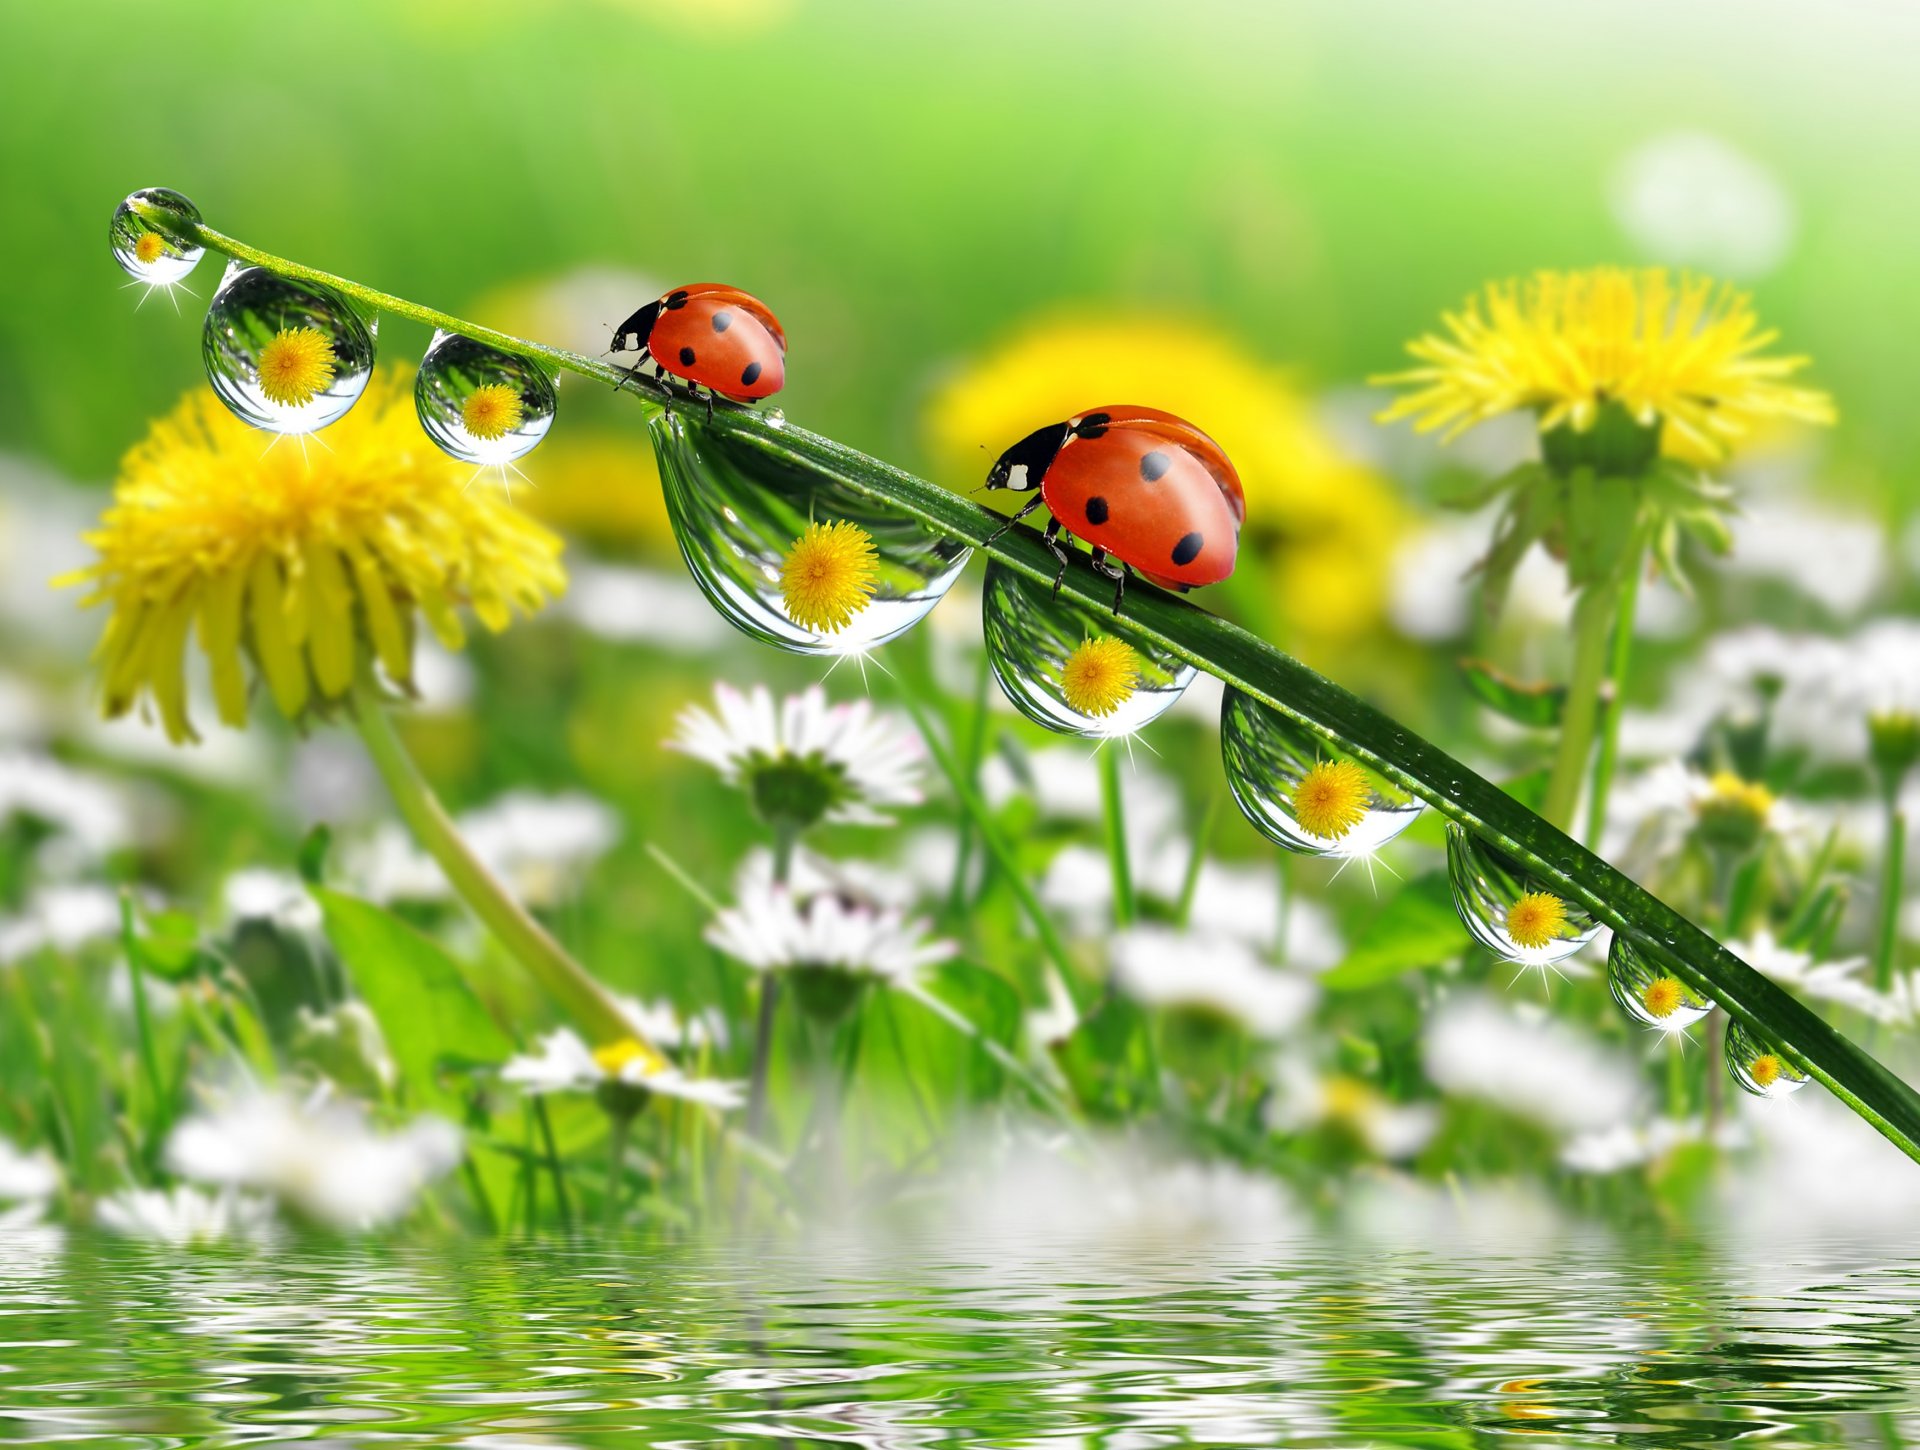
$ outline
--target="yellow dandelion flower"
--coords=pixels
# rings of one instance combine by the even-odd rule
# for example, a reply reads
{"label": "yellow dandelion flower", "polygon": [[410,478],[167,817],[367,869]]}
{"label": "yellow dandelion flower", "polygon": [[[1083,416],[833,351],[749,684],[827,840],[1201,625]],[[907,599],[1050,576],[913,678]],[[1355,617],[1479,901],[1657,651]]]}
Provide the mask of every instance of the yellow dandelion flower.
{"label": "yellow dandelion flower", "polygon": [[1586,433],[1608,404],[1617,404],[1643,428],[1663,424],[1662,451],[1695,461],[1716,461],[1764,420],[1785,419],[1829,425],[1836,415],[1829,395],[1784,382],[1808,362],[1805,357],[1764,355],[1778,334],[1761,326],[1748,295],[1704,277],[1672,277],[1662,269],[1599,268],[1569,272],[1546,271],[1491,284],[1456,312],[1443,314],[1444,334],[1427,334],[1407,346],[1422,366],[1372,380],[1411,389],[1379,416],[1382,422],[1411,417],[1420,431],[1443,430],[1449,439],[1500,413],[1535,410],[1543,433],[1562,426]]}
{"label": "yellow dandelion flower", "polygon": [[332,385],[336,369],[336,357],[331,340],[318,328],[305,326],[281,330],[261,348],[256,365],[260,390],[267,399],[282,406],[303,406]]}
{"label": "yellow dandelion flower", "polygon": [[1756,1056],[1749,1062],[1747,1070],[1748,1075],[1755,1085],[1763,1089],[1769,1088],[1779,1081],[1784,1071],[1781,1060],[1774,1054],[1768,1053]]}
{"label": "yellow dandelion flower", "polygon": [[874,593],[878,556],[870,534],[852,522],[837,521],[827,524],[811,523],[789,551],[781,572],[781,589],[788,614],[801,627],[833,634],[847,627],[869,604]]}
{"label": "yellow dandelion flower", "polygon": [[1763,784],[1747,781],[1731,771],[1722,770],[1715,773],[1695,799],[1694,807],[1700,839],[1708,845],[1738,853],[1753,849],[1774,819],[1775,797]]}
{"label": "yellow dandelion flower", "polygon": [[1685,1003],[1685,992],[1680,982],[1672,976],[1662,976],[1648,983],[1641,993],[1641,1002],[1651,1016],[1662,1019],[1669,1017]]}
{"label": "yellow dandelion flower", "polygon": [[134,255],[139,262],[150,266],[168,255],[169,249],[165,238],[158,232],[148,231],[142,233],[134,245]]}
{"label": "yellow dandelion flower", "polygon": [[592,1054],[595,1063],[608,1077],[619,1078],[631,1063],[640,1063],[642,1076],[651,1076],[665,1069],[668,1064],[663,1055],[653,1047],[634,1038],[629,1037],[595,1049]]}
{"label": "yellow dandelion flower", "polygon": [[1085,641],[1073,650],[1063,665],[1061,679],[1063,696],[1070,707],[1084,715],[1099,717],[1111,715],[1135,693],[1141,674],[1138,655],[1126,641],[1101,635]]}
{"label": "yellow dandelion flower", "polygon": [[1202,426],[1232,458],[1247,493],[1248,515],[1241,539],[1243,558],[1232,588],[1267,588],[1292,651],[1324,664],[1381,625],[1392,588],[1392,565],[1407,518],[1392,484],[1341,450],[1294,379],[1216,330],[1155,317],[1090,319],[1067,316],[1037,321],[985,355],[935,395],[928,410],[928,433],[939,478],[959,491],[981,483],[993,456],[1037,426],[1098,403],[1137,402],[1170,410]]}
{"label": "yellow dandelion flower", "polygon": [[1557,896],[1544,892],[1528,892],[1520,897],[1506,913],[1506,932],[1519,947],[1538,950],[1563,936],[1568,922],[1567,905]]}
{"label": "yellow dandelion flower", "polygon": [[491,441],[505,436],[519,427],[524,418],[524,408],[521,396],[515,389],[503,384],[488,384],[475,389],[463,403],[461,413],[463,425],[468,433],[481,440]]}
{"label": "yellow dandelion flower", "polygon": [[392,680],[410,682],[415,611],[450,649],[464,645],[459,606],[468,606],[491,631],[505,629],[516,609],[531,614],[566,587],[559,539],[489,489],[467,487],[470,472],[433,448],[418,428],[408,373],[389,369],[372,378],[356,408],[330,430],[328,449],[261,451],[258,433],[236,419],[207,389],[191,393],[128,454],[110,507],[88,540],[99,561],[64,580],[92,585],[86,605],[107,603],[112,610],[96,652],[106,714],[119,717],[150,697],[173,741],[196,739],[186,706],[185,657],[192,633],[209,660],[218,715],[228,726],[244,726],[248,693],[244,660],[250,656],[282,713],[296,718],[312,704],[344,698],[371,651]]}
{"label": "yellow dandelion flower", "polygon": [[1301,779],[1293,794],[1292,808],[1295,819],[1307,834],[1323,840],[1341,840],[1365,819],[1373,796],[1372,784],[1364,769],[1351,761],[1322,761],[1315,764]]}

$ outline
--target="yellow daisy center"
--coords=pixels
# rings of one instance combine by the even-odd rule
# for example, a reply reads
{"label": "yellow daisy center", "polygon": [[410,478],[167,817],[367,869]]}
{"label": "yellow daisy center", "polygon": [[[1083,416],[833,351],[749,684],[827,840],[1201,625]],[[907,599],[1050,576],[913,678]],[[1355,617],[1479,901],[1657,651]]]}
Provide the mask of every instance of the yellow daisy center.
{"label": "yellow daisy center", "polygon": [[1111,714],[1135,693],[1140,677],[1139,661],[1135,650],[1123,640],[1103,636],[1087,640],[1075,648],[1064,663],[1061,679],[1063,696],[1070,707],[1083,715],[1103,717]]}
{"label": "yellow daisy center", "polygon": [[593,1052],[593,1058],[597,1066],[610,1077],[619,1078],[631,1064],[640,1063],[642,1076],[652,1076],[666,1067],[666,1060],[658,1051],[634,1038],[626,1038],[612,1044],[600,1047]]}
{"label": "yellow daisy center", "polygon": [[271,402],[284,406],[303,406],[332,385],[336,369],[336,357],[331,339],[315,326],[281,329],[261,350],[257,362],[260,390]]}
{"label": "yellow daisy center", "polygon": [[874,592],[878,555],[871,536],[852,522],[838,521],[829,524],[811,523],[790,550],[779,577],[787,614],[801,627],[829,634],[842,630],[869,605]]}
{"label": "yellow daisy center", "polygon": [[168,249],[165,239],[157,232],[148,231],[141,234],[133,248],[136,259],[143,264],[152,265],[160,260],[168,254]]}
{"label": "yellow daisy center", "polygon": [[1783,1065],[1776,1055],[1769,1053],[1756,1056],[1748,1065],[1748,1074],[1754,1084],[1764,1089],[1773,1086],[1783,1076]]}
{"label": "yellow daisy center", "polygon": [[1517,945],[1530,949],[1538,949],[1561,937],[1566,929],[1568,920],[1566,904],[1555,895],[1543,892],[1528,892],[1520,897],[1507,912],[1506,925],[1508,934]]}
{"label": "yellow daisy center", "polygon": [[1372,782],[1361,767],[1349,761],[1322,761],[1313,766],[1302,778],[1293,795],[1292,806],[1294,817],[1308,834],[1324,840],[1340,840],[1365,819],[1373,796]]}
{"label": "yellow daisy center", "polygon": [[1663,976],[1649,983],[1641,994],[1641,1002],[1651,1016],[1663,1019],[1672,1015],[1684,1002],[1684,989],[1677,979],[1671,976]]}
{"label": "yellow daisy center", "polygon": [[488,384],[476,389],[464,402],[461,412],[463,425],[468,433],[481,440],[490,441],[506,436],[520,426],[524,418],[524,408],[520,394],[505,384]]}
{"label": "yellow daisy center", "polygon": [[1730,771],[1722,770],[1714,774],[1710,782],[1710,794],[1701,804],[1701,811],[1716,811],[1747,817],[1756,825],[1764,825],[1774,806],[1775,799],[1771,791],[1762,784],[1748,781]]}

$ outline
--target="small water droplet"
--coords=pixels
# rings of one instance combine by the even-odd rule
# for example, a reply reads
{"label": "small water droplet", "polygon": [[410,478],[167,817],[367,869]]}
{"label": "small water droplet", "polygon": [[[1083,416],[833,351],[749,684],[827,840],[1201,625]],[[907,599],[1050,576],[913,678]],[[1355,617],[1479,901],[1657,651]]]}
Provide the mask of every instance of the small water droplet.
{"label": "small water droplet", "polygon": [[1725,1039],[1724,1058],[1728,1072],[1742,1089],[1756,1096],[1772,1099],[1786,1097],[1807,1085],[1810,1077],[1761,1036],[1737,1022],[1729,1022]]}
{"label": "small water droplet", "polygon": [[1592,940],[1601,924],[1576,902],[1560,894],[1556,884],[1537,877],[1505,853],[1483,841],[1456,823],[1448,828],[1449,877],[1457,911],[1474,939],[1502,958],[1526,966],[1547,967],[1567,959]]}
{"label": "small water droplet", "polygon": [[[797,653],[836,656],[862,653],[899,636],[926,617],[960,575],[971,551],[961,542],[929,530],[910,515],[876,501],[828,471],[758,447],[750,436],[707,425],[701,411],[666,409],[649,422],[670,522],[693,578],[722,616],[751,637]],[[786,559],[810,525],[853,524],[872,540],[871,598],[838,630],[823,630],[798,623],[789,612],[781,584]]]}
{"label": "small water droplet", "polygon": [[373,333],[347,301],[329,289],[289,280],[265,269],[231,264],[209,306],[202,334],[203,361],[214,390],[237,417],[256,427],[284,434],[303,434],[325,427],[346,414],[362,394],[371,374],[374,357]]}
{"label": "small water droplet", "polygon": [[1389,785],[1370,769],[1331,748],[1292,719],[1230,687],[1223,700],[1221,724],[1222,760],[1234,798],[1251,823],[1270,839],[1289,850],[1311,855],[1349,857],[1370,855],[1400,835],[1419,816],[1424,804]]}
{"label": "small water droplet", "polygon": [[1093,738],[1120,738],[1138,731],[1175,704],[1197,673],[1195,667],[1150,645],[1109,610],[1093,608],[1053,595],[1049,586],[1029,579],[996,560],[988,564],[983,599],[983,637],[995,677],[1010,701],[1027,717],[1051,730]]}
{"label": "small water droplet", "polygon": [[763,417],[768,427],[778,430],[785,428],[787,423],[786,417],[782,409],[776,407],[765,411]]}
{"label": "small water droplet", "polygon": [[460,335],[437,331],[416,375],[415,400],[422,427],[439,447],[457,459],[478,465],[502,465],[526,455],[545,437],[552,423],[557,403],[553,382],[539,365]]}
{"label": "small water droplet", "polygon": [[1609,949],[1608,962],[1609,989],[1616,1003],[1634,1020],[1663,1032],[1681,1032],[1707,1016],[1714,1005],[1677,977],[1648,959],[1625,933],[1616,933]]}
{"label": "small water droplet", "polygon": [[184,244],[151,226],[135,208],[135,203],[162,209],[189,221],[200,222],[201,214],[188,198],[167,188],[148,188],[132,193],[116,208],[110,223],[110,247],[117,262],[131,278],[154,285],[166,286],[180,281],[192,271],[204,254],[203,247]]}

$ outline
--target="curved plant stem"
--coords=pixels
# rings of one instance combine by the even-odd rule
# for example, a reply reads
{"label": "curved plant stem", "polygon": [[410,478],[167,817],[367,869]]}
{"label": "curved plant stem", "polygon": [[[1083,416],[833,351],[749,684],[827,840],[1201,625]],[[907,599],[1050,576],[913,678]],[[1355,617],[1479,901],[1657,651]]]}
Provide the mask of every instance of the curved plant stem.
{"label": "curved plant stem", "polygon": [[1890,791],[1887,799],[1886,834],[1880,890],[1880,917],[1874,962],[1875,988],[1884,995],[1893,983],[1895,959],[1899,944],[1900,911],[1902,898],[1907,820],[1895,794]]}
{"label": "curved plant stem", "polygon": [[1581,784],[1585,778],[1601,704],[1601,687],[1606,671],[1620,593],[1618,585],[1596,581],[1581,592],[1574,611],[1574,659],[1557,752],[1540,812],[1561,830],[1570,830],[1578,807]]}
{"label": "curved plant stem", "polygon": [[403,819],[422,847],[431,855],[461,898],[490,931],[593,1040],[608,1043],[638,1036],[636,1029],[600,986],[519,903],[469,848],[403,744],[372,684],[362,681],[351,697],[352,718]]}
{"label": "curved plant stem", "polygon": [[1132,925],[1137,913],[1135,895],[1125,829],[1125,813],[1117,743],[1110,742],[1100,752],[1103,811],[1114,897],[1114,916],[1116,926],[1123,928]]}
{"label": "curved plant stem", "polygon": [[1637,599],[1643,567],[1637,555],[1633,566],[1625,576],[1616,613],[1612,650],[1607,672],[1600,744],[1595,764],[1584,835],[1587,844],[1597,850],[1603,838],[1612,781],[1615,773],[1622,716],[1624,710],[1626,678],[1631,659]]}
{"label": "curved plant stem", "polygon": [[[1125,617],[1132,632],[1162,651],[1193,664],[1280,713],[1492,843],[1612,929],[1630,934],[1642,949],[1829,1088],[1908,1155],[1920,1161],[1920,1094],[1783,990],[1715,942],[1708,934],[1484,778],[1346,690],[1243,629],[1142,582],[1128,592]],[[896,467],[752,409],[721,403],[709,425],[778,463],[831,474],[846,486],[984,553],[1027,578],[1051,588],[1058,565],[1032,528],[999,533],[1001,516]],[[707,404],[690,405],[661,385],[581,355],[517,339],[248,247],[209,228],[157,213],[147,219],[169,234],[294,278],[330,286],[359,303],[469,336],[549,367],[638,388],[652,404],[681,407],[704,421]],[[532,966],[558,995],[570,993],[591,1011],[605,996],[487,877],[491,926],[524,944]],[[1569,710],[1571,741],[1562,752],[1584,765],[1592,740],[1594,698],[1606,664],[1615,591],[1587,606]],[[1100,612],[1111,608],[1110,584],[1081,559],[1068,571],[1060,592],[1074,603]],[[412,807],[456,861],[465,852],[429,795]],[[1064,959],[1064,946],[1042,912],[1035,924],[1051,957]],[[365,701],[357,713],[372,744],[381,732],[378,708]],[[1579,769],[1559,791],[1560,819],[1565,819],[1581,778]],[[381,765],[399,800],[412,767]],[[982,820],[981,838],[999,857],[1007,848]],[[971,792],[948,757],[940,763],[965,798]],[[938,760],[945,752],[920,721]],[[1574,711],[1584,712],[1584,728],[1575,729]]]}

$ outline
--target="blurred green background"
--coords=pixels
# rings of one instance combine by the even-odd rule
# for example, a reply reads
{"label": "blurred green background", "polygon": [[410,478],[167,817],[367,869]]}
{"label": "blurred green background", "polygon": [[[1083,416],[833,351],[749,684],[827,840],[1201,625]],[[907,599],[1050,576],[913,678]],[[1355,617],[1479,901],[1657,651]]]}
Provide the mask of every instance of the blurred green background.
{"label": "blurred green background", "polygon": [[[1396,364],[1400,343],[1484,279],[1536,266],[1637,259],[1609,203],[1609,178],[1633,148],[1671,131],[1708,131],[1767,168],[1792,203],[1791,245],[1757,285],[1762,312],[1843,406],[1833,485],[1880,506],[1905,499],[1920,416],[1908,403],[1917,200],[1906,180],[1920,115],[1909,80],[1920,16],[1895,3],[1335,1],[1324,3],[893,3],[889,0],[351,0],[305,5],[86,3],[9,7],[0,48],[0,136],[8,194],[0,257],[11,286],[0,320],[0,444],[95,480],[197,373],[196,321],[153,301],[136,316],[103,240],[113,203],[141,184],[178,187],[230,234],[404,295],[461,311],[516,280],[613,263],[661,281],[726,278],[772,300],[792,334],[789,413],[855,445],[925,467],[921,406],[945,371],[1037,314],[1067,306],[1140,308],[1217,326],[1319,389]],[[389,323],[386,356],[414,355],[424,338]]]}

